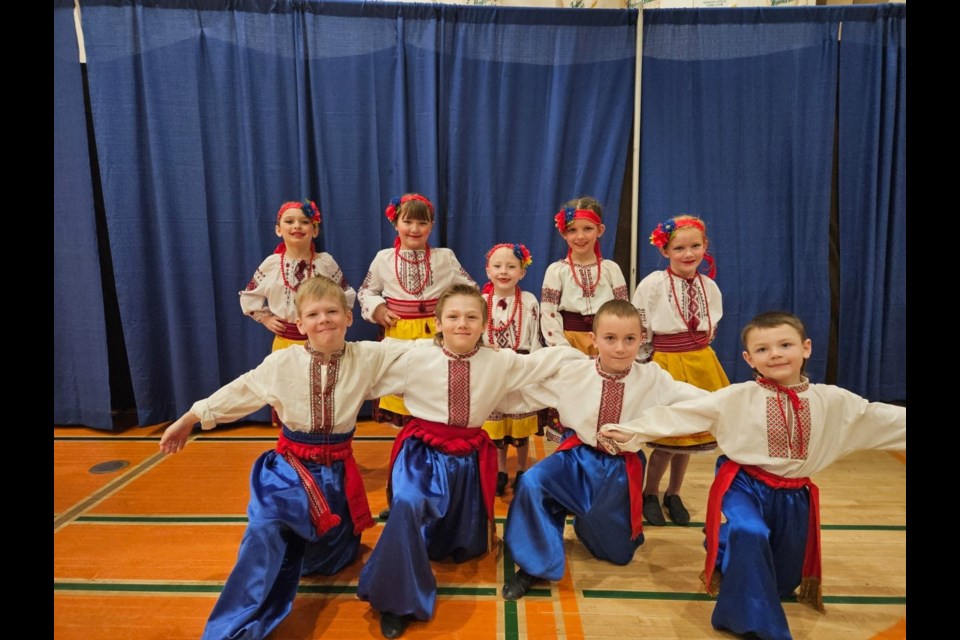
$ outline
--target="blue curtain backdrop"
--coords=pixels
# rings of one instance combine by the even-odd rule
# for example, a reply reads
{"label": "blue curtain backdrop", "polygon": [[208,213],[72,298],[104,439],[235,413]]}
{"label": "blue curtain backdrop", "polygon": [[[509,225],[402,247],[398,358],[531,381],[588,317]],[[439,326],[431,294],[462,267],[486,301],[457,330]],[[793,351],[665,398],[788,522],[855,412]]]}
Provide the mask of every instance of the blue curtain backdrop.
{"label": "blue curtain backdrop", "polygon": [[54,352],[54,424],[81,424],[104,429],[112,429],[107,343],[101,282],[82,82],[72,0],[60,0],[54,4]]}
{"label": "blue curtain backdrop", "polygon": [[844,13],[839,72],[839,215],[841,263],[838,384],[873,400],[906,400],[906,7],[902,5],[863,8]]}
{"label": "blue curtain backdrop", "polygon": [[683,212],[698,215],[706,222],[711,252],[716,258],[724,311],[714,348],[732,383],[751,379],[750,369],[741,358],[740,328],[759,312],[778,309],[794,311],[804,319],[814,346],[807,370],[813,382],[824,381],[830,316],[828,244],[831,163],[836,101],[839,11],[816,8],[797,9],[783,7],[763,9],[691,10],[648,11],[644,15],[641,150],[639,277],[667,266],[668,262],[647,240],[656,223]]}
{"label": "blue curtain backdrop", "polygon": [[[324,214],[323,247],[335,256],[353,287],[358,287],[375,252],[391,245],[396,234],[382,214],[386,200],[405,191],[421,191],[438,205],[433,245],[451,247],[477,281],[484,278],[484,252],[497,241],[525,242],[536,258],[524,284],[538,294],[545,265],[566,253],[551,218],[563,200],[589,192],[607,205],[607,225],[615,229],[632,112],[635,11],[577,11],[345,2],[161,1],[148,3],[84,2],[83,23],[92,106],[119,303],[140,423],[149,424],[174,418],[195,400],[259,363],[269,350],[270,334],[240,313],[237,294],[275,244],[274,221],[279,203],[305,194],[317,200]],[[358,317],[347,339],[373,338],[376,328]],[[612,254],[613,233],[602,244],[607,255]]]}

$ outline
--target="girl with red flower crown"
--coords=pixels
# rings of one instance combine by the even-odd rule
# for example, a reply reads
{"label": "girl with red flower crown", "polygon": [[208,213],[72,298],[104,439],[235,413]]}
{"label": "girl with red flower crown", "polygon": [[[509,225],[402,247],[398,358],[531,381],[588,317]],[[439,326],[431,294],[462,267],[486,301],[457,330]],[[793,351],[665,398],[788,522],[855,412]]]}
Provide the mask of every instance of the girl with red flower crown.
{"label": "girl with red flower crown", "polygon": [[[670,262],[666,270],[653,272],[640,282],[632,300],[646,327],[647,352],[652,351],[652,359],[677,379],[708,391],[714,391],[731,384],[710,344],[716,335],[717,325],[722,316],[722,301],[720,291],[713,279],[716,271],[713,257],[707,252],[708,241],[704,221],[689,215],[678,215],[657,225],[649,239]],[[679,525],[689,524],[690,516],[679,495],[691,454],[716,450],[716,440],[707,432],[687,436],[666,438],[649,443],[654,450],[649,457],[643,500],[643,515],[648,524],[660,526],[666,523],[659,499],[659,489],[662,478],[669,465],[670,477],[662,503],[672,521]],[[709,268],[706,274],[697,271],[704,260]]]}
{"label": "girl with red flower crown", "polygon": [[[487,314],[484,336],[485,344],[525,354],[540,349],[539,306],[536,297],[518,286],[532,260],[529,250],[522,244],[501,243],[494,246],[486,255],[486,271],[489,281],[482,290],[487,303]],[[507,447],[512,444],[517,452],[517,470],[513,485],[514,489],[526,469],[530,436],[539,433],[537,412],[518,414],[503,414],[495,411],[482,426],[498,449],[498,470],[495,495],[503,496],[509,478],[506,469]]]}
{"label": "girl with red flower crown", "polygon": [[[326,252],[316,252],[313,240],[318,236],[321,222],[321,214],[315,202],[305,198],[300,201],[284,202],[276,214],[275,232],[282,240],[273,253],[260,264],[244,290],[239,293],[241,307],[244,313],[263,325],[274,334],[272,351],[306,343],[306,336],[299,331],[295,323],[297,315],[295,301],[296,294],[301,284],[315,275],[323,275],[338,283],[345,293],[348,308],[352,308],[356,298],[356,292],[348,283],[333,256]],[[273,411],[273,424],[278,427],[277,413]]]}
{"label": "girl with red flower crown", "polygon": [[[596,356],[598,352],[590,337],[593,317],[604,303],[613,299],[628,300],[628,289],[621,270],[616,262],[603,260],[598,241],[606,229],[602,222],[602,206],[596,199],[586,196],[567,201],[554,217],[555,226],[568,245],[567,257],[548,265],[544,276],[540,300],[541,314],[540,324],[544,343],[548,346],[566,345],[571,346],[590,356]],[[559,441],[565,429],[560,424],[556,409],[542,410],[539,415],[540,425],[545,428],[548,440]]]}
{"label": "girl with red flower crown", "polygon": [[[434,204],[421,194],[408,193],[391,199],[384,214],[395,227],[397,234],[393,247],[379,251],[371,263],[367,274],[358,292],[361,314],[364,319],[380,325],[383,336],[408,340],[434,337],[436,333],[435,310],[440,293],[452,284],[466,284],[475,288],[477,284],[463,268],[451,249],[430,247],[428,240],[434,221]],[[401,396],[391,395],[380,398],[374,411],[374,420],[402,427],[411,419]],[[380,513],[381,518],[389,517],[389,507]]]}

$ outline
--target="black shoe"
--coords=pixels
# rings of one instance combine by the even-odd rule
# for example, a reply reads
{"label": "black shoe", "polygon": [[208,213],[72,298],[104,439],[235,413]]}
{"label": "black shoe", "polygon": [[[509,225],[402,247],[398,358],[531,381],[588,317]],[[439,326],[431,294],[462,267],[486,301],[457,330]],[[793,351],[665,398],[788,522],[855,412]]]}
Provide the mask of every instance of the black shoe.
{"label": "black shoe", "polygon": [[502,595],[505,600],[512,601],[519,599],[525,595],[536,578],[519,568],[518,571],[509,579],[504,584],[502,588]]}
{"label": "black shoe", "polygon": [[386,520],[389,518],[390,512],[390,508],[389,506],[385,508],[379,513],[379,518],[382,520]]}
{"label": "black shoe", "polygon": [[409,617],[405,616],[401,616],[387,612],[381,612],[380,617],[380,627],[383,637],[388,638],[397,638],[401,636],[409,623]]}
{"label": "black shoe", "polygon": [[497,476],[496,489],[496,496],[503,496],[505,492],[505,489],[509,479],[507,473],[503,472],[498,472]]}
{"label": "black shoe", "polygon": [[664,494],[663,503],[671,520],[678,525],[687,525],[690,521],[690,515],[678,495],[672,495]]}
{"label": "black shoe", "polygon": [[654,494],[648,494],[643,496],[643,516],[645,521],[649,524],[655,526],[664,526],[666,522],[660,505],[658,496]]}
{"label": "black shoe", "polygon": [[511,488],[515,491],[521,477],[525,472],[524,470],[518,470],[516,474],[515,478],[511,486]]}

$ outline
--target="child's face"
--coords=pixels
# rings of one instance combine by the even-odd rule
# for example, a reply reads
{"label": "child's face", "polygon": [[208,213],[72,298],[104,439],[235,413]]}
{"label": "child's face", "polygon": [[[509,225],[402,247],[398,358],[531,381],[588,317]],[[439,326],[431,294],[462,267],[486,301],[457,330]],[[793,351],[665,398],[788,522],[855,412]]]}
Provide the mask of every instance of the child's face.
{"label": "child's face", "polygon": [[440,329],[443,335],[443,345],[449,351],[460,354],[467,353],[476,347],[481,337],[486,322],[480,301],[476,296],[454,295],[445,300],[439,319]]}
{"label": "child's face", "polygon": [[643,332],[639,317],[622,317],[611,314],[604,314],[598,321],[595,333],[590,333],[591,338],[599,353],[600,368],[607,373],[620,373],[630,368],[636,359],[643,340]]}
{"label": "child's face", "polygon": [[576,261],[586,263],[594,262],[594,247],[598,238],[602,236],[605,229],[604,224],[597,224],[589,220],[577,219],[567,225],[563,235]]}
{"label": "child's face", "polygon": [[811,355],[811,339],[803,340],[796,329],[788,325],[780,325],[772,328],[755,328],[748,333],[746,339],[746,349],[743,353],[744,360],[764,377],[786,386],[801,383],[801,369],[804,362]]}
{"label": "child's face", "polygon": [[506,247],[501,247],[492,253],[487,261],[486,274],[498,295],[509,295],[513,293],[517,284],[525,275],[525,270],[511,249]]}
{"label": "child's face", "polygon": [[286,246],[306,246],[318,235],[319,226],[314,224],[300,209],[292,208],[283,212],[276,226],[276,235],[282,238]]}
{"label": "child's face", "polygon": [[676,231],[668,244],[660,251],[669,261],[671,270],[680,277],[691,278],[695,275],[707,249],[707,242],[700,230],[690,227],[683,227]]}
{"label": "child's face", "polygon": [[352,325],[352,311],[345,309],[337,298],[328,296],[315,299],[304,300],[300,306],[296,323],[301,334],[305,335],[314,349],[323,353],[329,354],[339,350],[343,347],[347,328]]}
{"label": "child's face", "polygon": [[421,250],[426,247],[433,223],[429,221],[414,219],[405,216],[397,220],[397,230],[401,243],[402,248],[410,250]]}

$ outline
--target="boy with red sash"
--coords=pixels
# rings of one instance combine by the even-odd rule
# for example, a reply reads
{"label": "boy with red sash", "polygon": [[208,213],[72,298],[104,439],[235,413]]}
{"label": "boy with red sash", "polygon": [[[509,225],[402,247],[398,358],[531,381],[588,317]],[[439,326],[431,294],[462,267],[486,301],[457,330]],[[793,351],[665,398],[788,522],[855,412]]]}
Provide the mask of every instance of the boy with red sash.
{"label": "boy with red sash", "polygon": [[[647,410],[639,419],[605,426],[600,431],[621,430],[644,440],[707,431],[714,435],[722,452],[708,499],[706,525],[707,558],[703,577],[708,593],[718,596],[711,621],[715,628],[767,640],[786,640],[792,638],[780,598],[790,596],[799,586],[798,600],[822,612],[818,487],[809,478],[838,459],[858,450],[906,450],[906,408],[867,400],[836,386],[810,383],[804,375],[805,363],[812,350],[802,320],[787,312],[770,312],[757,315],[742,331],[743,357],[758,376],[755,381],[725,387],[697,400]],[[721,525],[721,511],[728,521]]]}
{"label": "boy with red sash", "polygon": [[512,601],[524,595],[536,579],[559,580],[564,573],[565,561],[563,531],[567,513],[573,513],[575,535],[595,557],[620,565],[628,564],[644,540],[642,532],[642,494],[644,455],[640,449],[641,441],[628,434],[612,433],[608,436],[597,433],[600,426],[640,415],[645,408],[697,398],[708,393],[684,382],[678,382],[656,364],[642,364],[635,362],[644,337],[639,313],[627,300],[611,300],[601,306],[594,317],[591,338],[599,353],[597,359],[567,363],[554,378],[512,393],[503,404],[522,398],[526,409],[548,406],[556,407],[567,435],[554,453],[537,463],[518,481],[505,526],[505,542],[520,570],[503,584],[503,598]]}
{"label": "boy with red sash", "polygon": [[273,352],[257,367],[195,404],[163,433],[159,447],[166,453],[176,453],[184,447],[197,421],[204,430],[239,419],[268,404],[275,407],[282,424],[276,450],[262,454],[252,468],[248,523],[235,565],[207,622],[203,638],[211,640],[238,637],[254,639],[266,637],[290,612],[301,574],[334,575],[357,559],[362,531],[374,525],[363,484],[351,448],[358,411],[375,383],[384,375],[391,363],[417,343],[397,340],[347,343],[344,335],[353,318],[340,284],[319,275],[302,283],[296,296],[297,326],[306,344]]}

